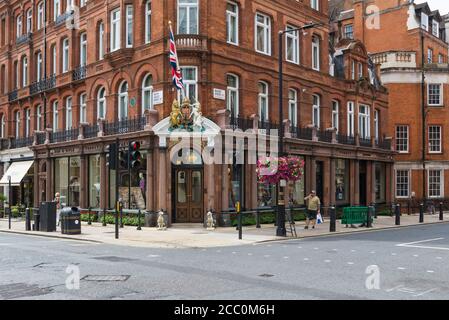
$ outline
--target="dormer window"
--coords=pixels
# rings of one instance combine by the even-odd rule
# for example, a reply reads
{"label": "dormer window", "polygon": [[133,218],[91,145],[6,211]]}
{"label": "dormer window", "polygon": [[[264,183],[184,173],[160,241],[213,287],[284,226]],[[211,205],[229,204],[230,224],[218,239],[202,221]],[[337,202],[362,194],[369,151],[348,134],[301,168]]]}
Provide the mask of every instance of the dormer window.
{"label": "dormer window", "polygon": [[427,31],[429,31],[429,18],[425,13],[421,13],[421,28]]}
{"label": "dormer window", "polygon": [[434,20],[432,23],[432,34],[435,36],[439,38],[439,24],[438,22]]}

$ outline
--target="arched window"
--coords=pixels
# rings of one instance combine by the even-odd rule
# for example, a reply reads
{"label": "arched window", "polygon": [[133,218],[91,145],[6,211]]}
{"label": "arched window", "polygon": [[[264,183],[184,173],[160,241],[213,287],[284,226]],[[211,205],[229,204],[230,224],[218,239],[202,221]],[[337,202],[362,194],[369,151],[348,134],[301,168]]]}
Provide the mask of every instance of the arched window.
{"label": "arched window", "polygon": [[103,22],[101,22],[98,26],[98,59],[101,60],[104,58],[104,33],[105,31]]}
{"label": "arched window", "polygon": [[22,87],[26,87],[28,83],[28,65],[27,58],[25,55],[22,59]]}
{"label": "arched window", "polygon": [[319,71],[320,69],[320,38],[317,36],[313,36],[312,41],[312,68],[315,70]]}
{"label": "arched window", "polygon": [[82,93],[79,97],[80,119],[80,123],[86,123],[87,121],[87,95],[86,93]]}
{"label": "arched window", "polygon": [[119,120],[123,120],[127,118],[128,116],[128,83],[125,81],[123,81],[119,88],[119,99],[118,118]]}
{"label": "arched window", "polygon": [[40,51],[36,56],[36,80],[39,81],[43,78],[42,69],[42,62],[43,64],[42,55]]}
{"label": "arched window", "polygon": [[27,108],[25,111],[25,137],[29,137],[30,136],[31,124],[31,115],[30,108]]}
{"label": "arched window", "polygon": [[145,42],[146,44],[150,43],[151,39],[151,23],[152,5],[151,0],[149,0],[146,2],[145,9]]}
{"label": "arched window", "polygon": [[297,117],[298,101],[298,97],[297,90],[295,89],[290,89],[289,92],[289,119],[291,123],[292,126],[296,127],[297,125]]}
{"label": "arched window", "polygon": [[239,115],[239,77],[233,74],[228,74],[227,77],[227,108],[235,118]]}
{"label": "arched window", "polygon": [[19,38],[22,34],[23,27],[22,20],[22,15],[19,15],[16,19],[16,38]]}
{"label": "arched window", "polygon": [[100,119],[105,119],[106,115],[106,99],[105,88],[103,87],[101,87],[98,92],[97,97],[97,118]]}
{"label": "arched window", "polygon": [[15,137],[18,138],[20,137],[20,111],[16,111],[15,114]]}
{"label": "arched window", "polygon": [[32,10],[31,8],[27,10],[26,15],[26,32],[27,34],[32,32]]}
{"label": "arched window", "polygon": [[86,66],[87,60],[87,34],[88,33],[84,32],[80,35],[80,66]]}
{"label": "arched window", "polygon": [[153,108],[153,95],[152,76],[153,75],[149,74],[145,76],[145,77],[142,84],[142,113],[144,113],[146,109],[147,110],[152,110]]}
{"label": "arched window", "polygon": [[72,97],[67,97],[66,100],[66,130],[72,129],[73,124],[73,120],[72,101]]}
{"label": "arched window", "polygon": [[339,102],[334,100],[333,102],[332,100],[332,127],[336,129],[338,133],[339,129]]}
{"label": "arched window", "polygon": [[312,122],[315,127],[320,128],[320,96],[318,95],[313,95],[313,99],[312,116]]}
{"label": "arched window", "polygon": [[65,38],[62,43],[62,72],[64,73],[69,71],[69,39],[67,38]]}
{"label": "arched window", "polygon": [[258,99],[259,113],[260,121],[268,121],[269,110],[268,97],[268,84],[264,82],[259,82],[258,85]]}
{"label": "arched window", "polygon": [[42,115],[42,106],[40,105],[39,104],[36,108],[36,131],[41,131]]}
{"label": "arched window", "polygon": [[44,3],[43,1],[38,4],[37,25],[37,29],[40,30],[44,25],[45,16],[44,15]]}
{"label": "arched window", "polygon": [[59,126],[58,111],[58,101],[54,101],[53,104],[53,131],[58,131]]}

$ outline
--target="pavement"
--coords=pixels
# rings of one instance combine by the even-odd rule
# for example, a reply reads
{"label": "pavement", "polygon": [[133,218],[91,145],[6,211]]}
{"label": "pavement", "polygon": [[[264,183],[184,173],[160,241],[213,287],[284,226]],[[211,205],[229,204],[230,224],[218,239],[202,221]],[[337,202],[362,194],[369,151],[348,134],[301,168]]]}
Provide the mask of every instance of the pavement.
{"label": "pavement", "polygon": [[[432,300],[449,299],[449,223],[438,223],[395,229],[386,229],[369,232],[344,233],[328,236],[210,248],[155,248],[118,245],[42,237],[34,237],[21,234],[0,233],[0,299],[41,300],[65,299],[70,300],[98,300],[168,299],[178,301],[180,307],[184,300],[239,300],[243,299],[260,300],[362,300],[371,299]],[[174,310],[163,310],[169,314]]]}
{"label": "pavement", "polygon": [[[60,231],[48,233],[32,231],[25,231],[25,222],[21,220],[16,220],[12,222],[11,230],[8,229],[8,219],[0,219],[0,232],[10,232],[38,236],[42,236],[109,244],[154,248],[207,248],[254,244],[272,241],[283,241],[292,237],[290,233],[288,238],[276,237],[276,228],[273,224],[263,225],[259,229],[254,226],[243,227],[242,234],[242,240],[238,240],[238,232],[235,227],[220,228],[210,231],[197,224],[175,224],[166,230],[162,231],[155,228],[143,228],[139,231],[134,227],[127,226],[120,228],[119,239],[115,239],[115,225],[110,225],[103,227],[101,223],[93,223],[89,226],[86,221],[82,223],[82,235],[62,235]],[[401,226],[395,226],[395,217],[380,216],[374,220],[373,228],[346,228],[338,219],[335,233],[329,232],[329,219],[325,220],[324,224],[317,225],[315,229],[304,230],[305,222],[296,222],[296,229],[298,238],[305,238],[347,234],[351,233],[368,232],[385,229],[398,228],[419,225],[419,215],[402,215],[401,220]],[[437,224],[449,221],[449,213],[445,213],[443,222],[439,221],[439,215],[426,215],[424,224]],[[286,223],[287,231],[290,224]]]}

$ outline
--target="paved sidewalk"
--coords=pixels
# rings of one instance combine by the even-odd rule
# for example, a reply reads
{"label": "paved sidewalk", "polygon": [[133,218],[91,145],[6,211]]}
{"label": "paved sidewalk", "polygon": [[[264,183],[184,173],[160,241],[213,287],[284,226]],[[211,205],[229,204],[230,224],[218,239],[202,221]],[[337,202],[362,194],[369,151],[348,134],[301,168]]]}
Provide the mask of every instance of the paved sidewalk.
{"label": "paved sidewalk", "polygon": [[[0,219],[0,232],[12,232],[33,235],[102,243],[130,246],[168,248],[189,248],[196,247],[201,248],[263,243],[268,241],[285,240],[286,238],[276,236],[276,227],[272,224],[264,225],[259,229],[253,226],[243,228],[243,240],[238,240],[238,232],[235,227],[225,228],[218,228],[214,231],[208,231],[198,224],[175,224],[165,231],[160,231],[155,228],[142,228],[141,232],[134,227],[126,226],[120,229],[120,239],[115,239],[115,225],[104,227],[99,223],[88,224],[83,222],[81,235],[62,235],[60,231],[49,233],[30,231],[25,231],[25,220],[13,221],[11,230],[8,230],[8,219]],[[299,238],[333,235],[372,231],[381,229],[396,228],[394,217],[379,217],[374,221],[373,228],[368,229],[363,227],[355,228],[347,228],[337,220],[337,230],[334,234],[329,232],[329,220],[327,219],[324,224],[320,224],[314,229],[304,230],[305,222],[297,222],[296,229]],[[402,215],[400,227],[419,225],[419,215]],[[425,224],[440,223],[438,214],[434,215],[425,215]],[[449,214],[445,213],[443,222],[449,222]],[[289,231],[289,223],[286,227]]]}

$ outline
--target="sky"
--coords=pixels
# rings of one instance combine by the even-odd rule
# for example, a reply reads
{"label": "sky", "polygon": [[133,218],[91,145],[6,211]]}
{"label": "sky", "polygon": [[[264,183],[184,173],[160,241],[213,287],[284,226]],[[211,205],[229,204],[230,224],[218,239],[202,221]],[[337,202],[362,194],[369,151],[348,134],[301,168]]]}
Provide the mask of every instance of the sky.
{"label": "sky", "polygon": [[449,1],[447,0],[415,0],[415,3],[419,3],[428,2],[429,6],[431,10],[439,10],[442,15],[449,13]]}

